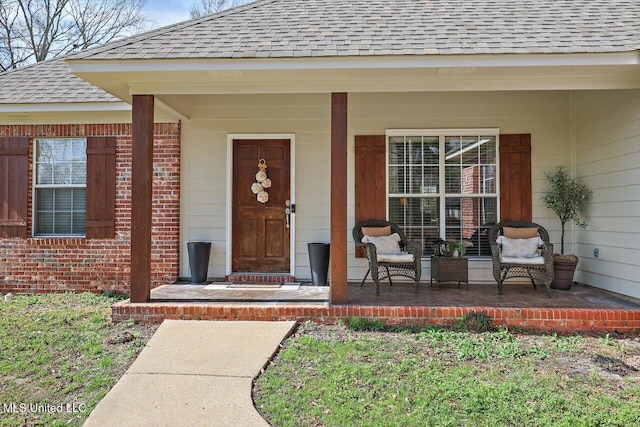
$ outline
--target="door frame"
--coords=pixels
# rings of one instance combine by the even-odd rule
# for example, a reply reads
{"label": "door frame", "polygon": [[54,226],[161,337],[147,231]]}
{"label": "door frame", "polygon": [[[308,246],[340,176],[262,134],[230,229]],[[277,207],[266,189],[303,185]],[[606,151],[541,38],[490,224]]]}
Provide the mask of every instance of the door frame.
{"label": "door frame", "polygon": [[[227,134],[227,163],[226,186],[226,260],[225,272],[227,276],[232,274],[232,246],[233,226],[233,156],[234,151],[233,140],[256,140],[285,139],[290,141],[290,196],[291,204],[295,205],[295,134],[268,134]],[[295,257],[296,249],[295,244],[296,216],[294,212],[290,216],[290,258],[289,275],[295,278]]]}

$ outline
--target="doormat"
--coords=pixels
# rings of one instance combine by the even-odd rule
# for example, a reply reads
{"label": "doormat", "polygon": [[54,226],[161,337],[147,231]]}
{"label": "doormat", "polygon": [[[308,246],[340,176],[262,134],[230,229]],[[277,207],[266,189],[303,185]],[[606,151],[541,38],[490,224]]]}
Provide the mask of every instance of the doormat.
{"label": "doormat", "polygon": [[204,287],[207,290],[222,290],[227,289],[231,290],[235,289],[260,290],[268,290],[297,291],[300,287],[300,282],[269,283],[255,282],[238,282],[234,283],[230,282],[214,282]]}
{"label": "doormat", "polygon": [[232,283],[227,286],[227,288],[232,289],[278,289],[282,287],[282,283],[265,283],[257,282],[253,283],[249,282],[244,282],[240,283]]}

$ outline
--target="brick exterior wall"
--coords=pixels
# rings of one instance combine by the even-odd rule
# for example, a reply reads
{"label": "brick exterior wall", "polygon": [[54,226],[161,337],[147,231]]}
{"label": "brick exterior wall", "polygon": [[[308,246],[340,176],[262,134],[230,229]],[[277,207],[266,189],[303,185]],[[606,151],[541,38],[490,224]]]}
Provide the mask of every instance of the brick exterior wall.
{"label": "brick exterior wall", "polygon": [[[58,238],[0,239],[0,293],[13,292],[25,293],[76,292],[88,291],[97,293],[106,291],[128,293],[130,288],[130,245],[131,179],[131,124],[80,124],[76,125],[0,125],[0,136],[58,137],[117,136],[116,161],[116,236],[112,239]],[[154,135],[152,254],[152,288],[177,280],[179,269],[180,152],[180,125],[176,123],[155,124]],[[33,236],[33,142],[29,143],[29,196],[28,235]]]}

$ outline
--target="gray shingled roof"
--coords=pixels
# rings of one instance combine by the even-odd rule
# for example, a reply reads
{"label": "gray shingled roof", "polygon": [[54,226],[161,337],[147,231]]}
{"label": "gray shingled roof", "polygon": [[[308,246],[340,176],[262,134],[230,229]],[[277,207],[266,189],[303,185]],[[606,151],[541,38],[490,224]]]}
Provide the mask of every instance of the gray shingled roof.
{"label": "gray shingled roof", "polygon": [[640,0],[325,0],[260,0],[228,11],[170,26],[82,52],[72,57],[78,59],[275,58],[397,55],[588,53],[626,52],[640,50]]}
{"label": "gray shingled roof", "polygon": [[66,103],[99,102],[121,102],[121,100],[115,97],[70,73],[68,66],[63,59],[56,59],[31,65],[17,70],[6,72],[0,74],[0,104]]}

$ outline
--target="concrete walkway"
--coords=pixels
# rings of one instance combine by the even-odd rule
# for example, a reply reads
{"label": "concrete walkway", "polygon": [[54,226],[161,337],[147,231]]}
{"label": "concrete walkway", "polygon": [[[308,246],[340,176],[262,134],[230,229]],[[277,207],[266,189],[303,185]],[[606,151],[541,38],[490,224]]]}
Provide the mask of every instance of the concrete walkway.
{"label": "concrete walkway", "polygon": [[267,422],[260,416],[253,406],[251,394],[252,381],[277,349],[279,344],[294,328],[296,322],[226,322],[166,320],[158,329],[133,364],[93,411],[85,423],[84,427],[131,426],[139,427],[180,426],[247,426],[268,426]]}

